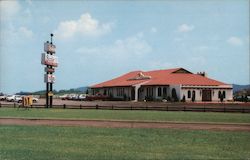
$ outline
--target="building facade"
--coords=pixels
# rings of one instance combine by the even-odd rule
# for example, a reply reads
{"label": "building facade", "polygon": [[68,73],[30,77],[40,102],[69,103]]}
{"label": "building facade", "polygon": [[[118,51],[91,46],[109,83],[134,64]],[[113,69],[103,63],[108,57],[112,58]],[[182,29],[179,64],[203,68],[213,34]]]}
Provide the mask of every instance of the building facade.
{"label": "building facade", "polygon": [[176,69],[158,70],[145,72],[141,71],[136,71],[130,72],[121,76],[108,81],[104,82],[91,86],[91,95],[100,94],[112,97],[112,99],[139,101],[147,100],[150,101],[160,101],[164,99],[174,101],[179,101],[183,100],[188,101],[212,101],[216,102],[221,100],[228,101],[233,99],[232,85],[208,78],[205,73],[200,73],[194,74],[190,72],[183,68],[174,68]]}

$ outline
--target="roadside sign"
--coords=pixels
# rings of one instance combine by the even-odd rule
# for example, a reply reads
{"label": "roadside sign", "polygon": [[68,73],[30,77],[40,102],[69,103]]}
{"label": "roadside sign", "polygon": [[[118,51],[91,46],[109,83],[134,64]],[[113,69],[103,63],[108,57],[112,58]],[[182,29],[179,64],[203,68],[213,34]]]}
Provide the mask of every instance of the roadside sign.
{"label": "roadside sign", "polygon": [[32,105],[33,103],[33,101],[32,96],[25,96],[23,97],[22,98],[22,105],[26,107],[28,107]]}
{"label": "roadside sign", "polygon": [[50,43],[46,42],[45,44],[44,42],[44,51],[46,52],[55,53],[56,46]]}
{"label": "roadside sign", "polygon": [[54,66],[52,67],[57,67],[58,65],[58,57],[56,57],[56,56],[45,53],[42,53],[41,62],[41,64],[45,65]]}
{"label": "roadside sign", "polygon": [[55,69],[53,68],[49,68],[45,67],[44,70],[45,72],[54,73],[55,71]]}
{"label": "roadside sign", "polygon": [[56,78],[55,75],[51,74],[44,74],[44,82],[47,83],[54,83]]}
{"label": "roadside sign", "polygon": [[59,57],[55,56],[56,48],[56,46],[54,45],[52,41],[53,33],[51,33],[50,36],[51,36],[51,40],[50,42],[48,41],[44,43],[44,51],[47,53],[42,53],[41,56],[41,64],[44,65],[45,65],[44,71],[46,72],[44,75],[44,81],[46,84],[46,108],[50,107],[48,106],[52,107],[53,101],[53,84],[55,81],[55,77],[53,74],[55,71],[55,67],[59,66],[58,65],[58,58]]}
{"label": "roadside sign", "polygon": [[49,92],[48,95],[49,96],[53,96],[53,92]]}

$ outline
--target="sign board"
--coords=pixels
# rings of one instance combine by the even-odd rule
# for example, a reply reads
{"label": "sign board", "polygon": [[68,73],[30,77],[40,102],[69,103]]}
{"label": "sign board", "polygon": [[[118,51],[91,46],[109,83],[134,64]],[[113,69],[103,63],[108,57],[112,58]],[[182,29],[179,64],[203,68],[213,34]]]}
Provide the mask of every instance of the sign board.
{"label": "sign board", "polygon": [[44,42],[44,51],[46,52],[55,53],[56,46],[50,43],[46,42],[45,44]]}
{"label": "sign board", "polygon": [[22,105],[26,107],[30,106],[34,103],[33,102],[32,96],[26,96],[22,97]]}
{"label": "sign board", "polygon": [[55,67],[59,66],[58,65],[58,57],[56,57],[56,56],[45,53],[42,53],[41,62],[43,65],[49,65]]}
{"label": "sign board", "polygon": [[44,74],[44,82],[47,83],[54,83],[55,81],[55,75],[49,74]]}
{"label": "sign board", "polygon": [[54,70],[56,69],[52,68],[45,67],[44,70],[45,72],[54,73],[56,71]]}

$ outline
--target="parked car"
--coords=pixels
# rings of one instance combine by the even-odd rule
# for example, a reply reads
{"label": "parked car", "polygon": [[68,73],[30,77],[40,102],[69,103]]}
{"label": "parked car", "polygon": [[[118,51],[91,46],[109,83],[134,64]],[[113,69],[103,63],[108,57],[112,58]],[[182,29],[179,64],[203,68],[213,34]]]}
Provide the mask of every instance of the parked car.
{"label": "parked car", "polygon": [[234,99],[234,101],[249,102],[250,102],[250,96],[235,96]]}
{"label": "parked car", "polygon": [[77,98],[77,94],[70,94],[67,96],[67,100],[75,100]]}
{"label": "parked car", "polygon": [[6,98],[7,101],[10,102],[14,102],[15,100],[16,95],[8,95]]}
{"label": "parked car", "polygon": [[86,100],[86,94],[81,94],[78,96],[78,100],[81,101]]}
{"label": "parked car", "polygon": [[103,95],[99,93],[100,94],[86,96],[86,100],[90,101],[99,100],[103,100],[104,101],[109,99],[109,96]]}
{"label": "parked car", "polygon": [[[15,97],[14,102],[21,103],[22,103],[23,99],[24,96],[19,95],[15,95]],[[38,102],[38,98],[32,97],[32,101],[33,103],[37,103]]]}
{"label": "parked car", "polygon": [[6,100],[7,95],[6,97],[6,95],[1,95],[0,97],[0,101],[2,101]]}
{"label": "parked car", "polygon": [[38,98],[32,97],[32,99],[33,103],[37,103],[39,101]]}
{"label": "parked car", "polygon": [[69,95],[65,94],[63,95],[58,97],[62,100],[67,100],[68,96]]}
{"label": "parked car", "polygon": [[20,103],[22,102],[22,97],[24,96],[16,95],[14,99],[15,102]]}
{"label": "parked car", "polygon": [[75,94],[73,96],[72,94],[71,100],[73,100],[77,101],[79,97],[79,95]]}

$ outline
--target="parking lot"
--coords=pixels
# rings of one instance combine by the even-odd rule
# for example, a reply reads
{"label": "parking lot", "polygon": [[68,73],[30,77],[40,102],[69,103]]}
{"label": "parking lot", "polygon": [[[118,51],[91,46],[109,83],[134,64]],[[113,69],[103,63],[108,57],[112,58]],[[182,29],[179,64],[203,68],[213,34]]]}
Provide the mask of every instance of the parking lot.
{"label": "parking lot", "polygon": [[[165,107],[167,106],[172,107],[170,106],[177,107],[182,107],[184,106],[188,108],[190,107],[211,108],[225,108],[223,107],[232,108],[238,108],[242,107],[246,108],[250,108],[250,103],[238,102],[229,102],[219,103],[221,102],[216,103],[206,102],[207,103],[201,102],[184,102],[186,103],[180,102],[144,102],[124,101],[77,101],[69,100],[53,99],[53,105],[56,106],[64,106],[62,105],[71,106],[98,106],[107,106],[126,107],[144,107],[142,108],[151,107]],[[46,102],[46,98],[40,98],[37,103],[33,103],[34,106],[45,106]],[[13,105],[14,103],[17,105],[21,105],[21,103],[14,102],[0,101],[0,103],[4,105],[6,104]]]}

